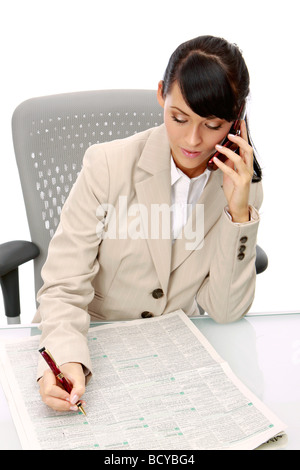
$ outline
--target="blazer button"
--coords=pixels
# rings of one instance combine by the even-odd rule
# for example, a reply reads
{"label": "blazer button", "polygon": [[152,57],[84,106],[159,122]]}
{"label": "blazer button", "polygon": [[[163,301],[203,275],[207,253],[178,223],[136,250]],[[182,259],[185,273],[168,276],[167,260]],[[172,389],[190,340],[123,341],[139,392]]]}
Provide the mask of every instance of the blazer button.
{"label": "blazer button", "polygon": [[241,253],[245,252],[246,248],[246,246],[245,245],[241,245],[239,248],[239,252]]}
{"label": "blazer button", "polygon": [[148,318],[153,317],[153,314],[152,313],[148,311],[145,311],[141,313],[141,317],[144,318]]}
{"label": "blazer button", "polygon": [[248,237],[246,236],[244,236],[240,238],[240,242],[243,244],[247,242],[248,241]]}
{"label": "blazer button", "polygon": [[238,258],[239,260],[243,260],[245,256],[245,254],[243,253],[239,253]]}
{"label": "blazer button", "polygon": [[159,289],[155,289],[152,293],[152,296],[156,299],[157,299],[161,298],[164,294],[163,290],[161,288],[157,288]]}

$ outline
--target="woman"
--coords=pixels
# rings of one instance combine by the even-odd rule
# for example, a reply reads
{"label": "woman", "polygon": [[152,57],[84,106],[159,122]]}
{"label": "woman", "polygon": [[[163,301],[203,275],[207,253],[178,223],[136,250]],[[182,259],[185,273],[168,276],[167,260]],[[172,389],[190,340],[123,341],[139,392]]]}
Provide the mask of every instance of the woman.
{"label": "woman", "polygon": [[[45,403],[57,410],[77,410],[76,403],[84,392],[86,380],[91,374],[91,364],[86,339],[90,319],[101,321],[147,318],[181,309],[189,316],[198,313],[197,303],[217,322],[230,322],[241,318],[249,309],[254,299],[256,239],[259,220],[258,210],[262,201],[261,172],[248,139],[246,123],[241,121],[241,136],[228,135],[229,140],[239,149],[237,153],[220,145],[244,107],[249,93],[249,77],[247,68],[238,48],[222,39],[209,36],[203,36],[180,45],[171,57],[163,79],[158,86],[158,101],[164,109],[164,124],[126,139],[92,146],[86,151],[82,170],[62,211],[60,224],[50,244],[48,258],[42,272],[44,284],[37,296],[40,306],[34,321],[41,322],[42,335],[41,344],[50,350],[73,385],[71,396],[56,385],[55,377],[43,362],[39,363],[40,392]],[[216,150],[228,159],[224,162],[214,156],[217,171],[210,172],[206,165]]]}

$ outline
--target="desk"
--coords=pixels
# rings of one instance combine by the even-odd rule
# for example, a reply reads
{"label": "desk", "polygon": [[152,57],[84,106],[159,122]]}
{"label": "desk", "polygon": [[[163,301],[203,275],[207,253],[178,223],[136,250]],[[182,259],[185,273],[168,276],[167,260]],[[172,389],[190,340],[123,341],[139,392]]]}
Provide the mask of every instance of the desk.
{"label": "desk", "polygon": [[[300,450],[300,314],[285,314],[249,315],[237,322],[223,325],[217,324],[207,316],[193,318],[193,322],[206,337],[219,354],[227,361],[235,373],[253,393],[257,396],[288,426],[287,431],[289,441],[286,449]],[[0,384],[0,449],[21,449],[20,444],[3,391]],[[7,327],[0,327],[0,338],[19,338],[39,334],[39,330],[35,327],[29,326],[11,326]]]}

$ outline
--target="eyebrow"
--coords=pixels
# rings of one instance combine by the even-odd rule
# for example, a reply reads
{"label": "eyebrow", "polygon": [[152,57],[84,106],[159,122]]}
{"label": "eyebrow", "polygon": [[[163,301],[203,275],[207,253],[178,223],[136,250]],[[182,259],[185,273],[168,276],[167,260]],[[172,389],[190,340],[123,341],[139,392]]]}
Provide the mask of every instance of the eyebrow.
{"label": "eyebrow", "polygon": [[184,111],[179,108],[175,106],[171,106],[171,109],[175,109],[179,111],[181,113],[187,116],[188,116],[190,115],[184,112]]}
{"label": "eyebrow", "polygon": [[[176,106],[172,106],[169,108],[174,109],[178,110],[180,113],[184,114],[184,115],[189,117],[189,114],[186,113],[182,110]],[[209,116],[205,119],[210,120],[218,119],[222,120],[224,119],[220,118],[216,117],[218,116]]]}

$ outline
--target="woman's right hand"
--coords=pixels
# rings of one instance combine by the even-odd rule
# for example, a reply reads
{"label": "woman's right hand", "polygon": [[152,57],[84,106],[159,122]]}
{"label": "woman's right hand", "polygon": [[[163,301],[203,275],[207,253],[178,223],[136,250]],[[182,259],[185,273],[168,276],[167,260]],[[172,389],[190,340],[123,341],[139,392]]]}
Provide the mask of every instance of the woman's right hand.
{"label": "woman's right hand", "polygon": [[[43,376],[39,381],[41,397],[44,403],[56,411],[77,411],[78,409],[76,405],[85,391],[85,377],[81,363],[67,363],[59,367],[66,378],[72,385],[72,391],[70,394],[62,388],[62,387],[51,370],[49,369],[45,371]],[[81,400],[83,407],[86,403]]]}

